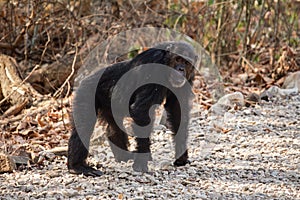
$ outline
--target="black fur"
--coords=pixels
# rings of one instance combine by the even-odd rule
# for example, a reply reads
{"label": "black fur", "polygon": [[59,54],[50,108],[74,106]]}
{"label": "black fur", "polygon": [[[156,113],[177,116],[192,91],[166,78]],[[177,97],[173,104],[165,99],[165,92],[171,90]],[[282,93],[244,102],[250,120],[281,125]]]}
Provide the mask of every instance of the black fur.
{"label": "black fur", "polygon": [[[191,47],[185,43],[178,42],[162,43],[156,47],[146,50],[131,60],[114,64],[106,68],[99,81],[96,89],[95,100],[95,108],[99,120],[108,125],[106,133],[116,160],[119,161],[126,161],[130,159],[134,159],[133,169],[137,171],[148,171],[147,162],[151,160],[150,147],[150,139],[151,129],[147,130],[146,133],[142,133],[143,138],[136,128],[133,125],[133,131],[136,137],[137,145],[136,152],[128,152],[128,135],[123,131],[123,127],[118,126],[112,114],[111,104],[112,90],[117,82],[125,73],[134,68],[143,64],[154,63],[166,65],[175,68],[178,66],[178,57],[182,58],[185,62],[187,59],[168,50],[168,45],[177,48],[177,46],[181,47],[191,55],[193,59],[188,61],[192,63],[183,62],[179,65],[184,67],[186,79],[189,81],[184,84],[192,84],[194,77],[194,71],[193,66],[196,56]],[[130,116],[138,126],[147,126],[151,121],[149,114],[149,109],[156,104],[161,104],[166,98],[165,109],[167,112],[167,117],[170,127],[175,136],[179,128],[179,124],[184,122],[183,133],[175,141],[175,155],[176,159],[173,165],[180,166],[188,163],[187,143],[188,131],[187,126],[189,119],[190,102],[192,97],[189,91],[179,90],[186,98],[181,105],[175,95],[165,87],[157,84],[148,84],[141,87],[135,91],[130,99],[129,108]],[[93,169],[86,164],[86,159],[88,155],[88,151],[83,144],[74,124],[69,142],[68,161],[69,172],[78,174],[82,173],[86,175],[98,176],[102,174],[99,170]],[[85,138],[90,138],[93,130],[87,130]],[[136,70],[137,79],[145,77]],[[91,125],[96,122],[92,121]]]}

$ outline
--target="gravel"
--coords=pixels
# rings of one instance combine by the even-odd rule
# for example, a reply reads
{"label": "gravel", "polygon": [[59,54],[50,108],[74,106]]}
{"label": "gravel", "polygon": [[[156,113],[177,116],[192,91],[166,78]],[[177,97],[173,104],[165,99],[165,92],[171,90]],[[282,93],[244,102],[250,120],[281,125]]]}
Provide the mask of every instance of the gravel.
{"label": "gravel", "polygon": [[153,161],[149,163],[150,173],[142,173],[134,172],[131,167],[133,161],[116,163],[106,141],[99,146],[94,146],[89,161],[100,168],[105,174],[100,177],[87,177],[69,174],[66,167],[66,158],[62,156],[57,157],[52,161],[46,162],[44,166],[34,167],[30,170],[17,171],[0,175],[0,199],[134,199],[266,199],[300,199],[300,94],[283,99],[278,99],[268,102],[263,102],[259,105],[239,110],[230,110],[222,116],[211,116],[208,111],[203,111],[191,120],[189,143],[190,165],[177,168],[172,166],[174,154],[172,150],[173,146],[169,132],[162,126],[157,127],[152,139]]}

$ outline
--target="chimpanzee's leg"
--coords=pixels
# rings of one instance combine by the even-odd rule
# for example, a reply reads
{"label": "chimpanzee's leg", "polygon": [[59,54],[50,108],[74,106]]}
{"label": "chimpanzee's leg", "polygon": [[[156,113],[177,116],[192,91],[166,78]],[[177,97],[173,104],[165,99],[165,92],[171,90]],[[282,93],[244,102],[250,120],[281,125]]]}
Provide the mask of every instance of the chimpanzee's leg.
{"label": "chimpanzee's leg", "polygon": [[[88,134],[83,138],[80,137],[74,125],[73,128],[71,136],[69,140],[68,155],[68,161],[67,165],[70,173],[77,174],[83,174],[89,176],[98,176],[102,175],[102,172],[91,167],[86,163],[86,159],[88,156],[88,146],[89,145],[85,146],[82,140],[85,139],[89,140],[91,134]],[[87,144],[89,144],[89,141],[87,141]]]}
{"label": "chimpanzee's leg", "polygon": [[125,161],[125,162],[131,159],[133,159],[133,155],[132,152],[128,151],[128,146],[129,142],[128,140],[128,136],[116,123],[112,115],[105,115],[103,116],[108,124],[107,131],[107,135],[111,149],[114,155],[116,161],[121,162],[121,161]]}
{"label": "chimpanzee's leg", "polygon": [[167,120],[169,124],[170,128],[174,134],[175,150],[175,159],[176,159],[174,163],[175,166],[182,166],[188,163],[188,155],[187,142],[188,134],[189,112],[189,104],[188,100],[186,100],[180,104],[176,97],[173,93],[170,93],[167,98],[166,102],[164,106],[167,112]]}
{"label": "chimpanzee's leg", "polygon": [[134,110],[132,110],[130,114],[133,119],[135,123],[132,128],[134,133],[136,137],[137,147],[134,157],[134,161],[133,168],[136,171],[147,172],[148,170],[148,163],[151,159],[150,144],[150,137],[149,139],[153,126],[153,122],[151,122],[151,120],[150,115],[154,119],[154,112],[150,110],[149,112],[150,107],[145,106],[145,107]]}
{"label": "chimpanzee's leg", "polygon": [[70,173],[81,174],[93,176],[99,176],[103,173],[87,165],[86,160],[88,153],[91,135],[92,135],[97,118],[95,111],[98,111],[99,105],[95,105],[95,93],[97,84],[96,84],[99,80],[99,72],[101,75],[102,71],[98,71],[98,72],[88,77],[81,82],[80,87],[77,88],[75,97],[73,103],[73,112],[72,127],[73,127],[70,139],[69,140],[68,159],[68,163],[67,163]]}

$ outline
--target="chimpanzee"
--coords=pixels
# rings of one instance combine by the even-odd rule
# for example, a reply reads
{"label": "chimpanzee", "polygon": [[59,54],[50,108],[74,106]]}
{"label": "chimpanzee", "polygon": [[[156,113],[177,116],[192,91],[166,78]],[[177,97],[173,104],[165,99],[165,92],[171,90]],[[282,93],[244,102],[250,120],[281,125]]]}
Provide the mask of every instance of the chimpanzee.
{"label": "chimpanzee", "polygon": [[[193,95],[191,88],[194,78],[195,69],[194,68],[197,58],[194,48],[188,43],[181,41],[178,42],[173,41],[169,42],[164,42],[146,50],[130,60],[117,63],[105,68],[103,74],[98,78],[99,82],[96,88],[95,97],[95,107],[97,118],[101,122],[107,124],[106,134],[112,151],[116,161],[123,161],[134,160],[133,169],[136,171],[148,172],[147,162],[151,160],[150,143],[149,137],[152,131],[154,112],[151,112],[152,106],[164,103],[164,107],[167,113],[168,128],[172,129],[175,145],[175,166],[182,166],[188,163],[188,154],[187,145],[189,114]],[[100,176],[102,172],[91,167],[86,162],[88,151],[89,141],[84,146],[81,135],[78,132],[78,126],[74,122],[71,136],[69,140],[68,159],[68,168],[70,173],[94,176]],[[122,124],[124,117],[131,117],[133,122],[132,127],[136,142],[136,150],[131,153],[128,149],[128,135]],[[135,84],[137,80],[147,80],[149,76],[153,78],[157,76],[163,77],[170,85],[166,86],[159,83],[155,83],[149,82],[145,85],[139,86]],[[113,113],[113,103],[120,101],[118,106],[128,108],[129,112],[129,116],[123,116],[123,114]],[[128,71],[132,72],[130,79],[126,84],[117,84]],[[123,96],[129,94],[132,87],[136,87],[129,99],[129,104],[125,105],[126,101],[122,101]],[[84,130],[84,138],[89,140],[92,134],[93,128],[88,130]],[[150,70],[154,69],[152,73],[143,71],[147,66]],[[163,72],[163,65],[171,72],[165,73]],[[149,128],[142,129],[144,126]],[[121,121],[121,124],[116,122]]]}

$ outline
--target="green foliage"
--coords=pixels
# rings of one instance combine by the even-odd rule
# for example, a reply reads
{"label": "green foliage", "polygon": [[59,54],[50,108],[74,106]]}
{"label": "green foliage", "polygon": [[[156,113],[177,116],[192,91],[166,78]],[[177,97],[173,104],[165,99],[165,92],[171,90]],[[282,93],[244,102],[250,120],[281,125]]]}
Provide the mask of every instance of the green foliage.
{"label": "green foliage", "polygon": [[177,28],[178,26],[182,26],[186,20],[185,16],[179,15],[174,15],[166,19],[166,20],[164,24],[171,28]]}
{"label": "green foliage", "polygon": [[185,22],[186,22],[186,18],[184,10],[180,3],[172,3],[170,6],[171,15],[167,17],[164,23],[167,27],[174,28],[182,27]]}
{"label": "green foliage", "polygon": [[294,47],[300,46],[300,39],[298,38],[290,38],[289,43],[291,46],[296,46]]}
{"label": "green foliage", "polygon": [[209,6],[214,4],[214,0],[208,0],[208,4]]}
{"label": "green foliage", "polygon": [[136,45],[132,46],[129,50],[128,57],[128,59],[132,59],[133,58],[138,54],[141,49],[141,47]]}

